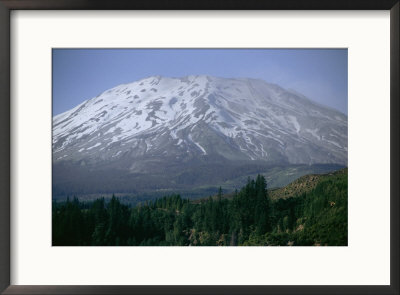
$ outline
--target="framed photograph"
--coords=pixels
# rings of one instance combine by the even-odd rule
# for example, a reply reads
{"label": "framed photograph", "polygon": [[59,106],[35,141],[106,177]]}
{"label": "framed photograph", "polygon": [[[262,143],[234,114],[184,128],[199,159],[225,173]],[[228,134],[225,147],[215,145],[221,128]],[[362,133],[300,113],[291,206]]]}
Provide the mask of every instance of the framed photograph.
{"label": "framed photograph", "polygon": [[399,106],[399,1],[346,2],[280,1],[181,4],[177,2],[152,1],[147,3],[63,1],[38,1],[0,1],[2,145],[0,288],[2,294],[157,294],[171,293],[192,294],[224,293],[245,294],[282,293],[399,294],[398,112]]}

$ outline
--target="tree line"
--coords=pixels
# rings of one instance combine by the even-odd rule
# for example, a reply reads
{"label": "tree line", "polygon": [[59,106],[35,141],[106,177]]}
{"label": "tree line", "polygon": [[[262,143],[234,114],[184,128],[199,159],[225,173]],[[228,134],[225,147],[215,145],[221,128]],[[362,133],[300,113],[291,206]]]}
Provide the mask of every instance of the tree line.
{"label": "tree line", "polygon": [[318,184],[315,189],[301,195],[287,199],[271,200],[268,194],[266,179],[260,174],[256,179],[249,179],[244,187],[229,197],[224,196],[221,187],[216,196],[196,201],[185,199],[178,195],[167,196],[132,207],[123,204],[114,195],[108,202],[103,198],[90,202],[82,202],[75,198],[62,203],[53,202],[52,227],[53,246],[213,246],[262,245],[347,245],[347,173],[327,177]]}

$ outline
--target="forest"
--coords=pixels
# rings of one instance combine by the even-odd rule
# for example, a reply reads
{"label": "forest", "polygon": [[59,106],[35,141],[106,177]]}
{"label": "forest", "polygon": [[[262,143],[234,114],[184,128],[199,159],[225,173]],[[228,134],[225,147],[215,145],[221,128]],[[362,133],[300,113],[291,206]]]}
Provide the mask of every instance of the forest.
{"label": "forest", "polygon": [[265,178],[260,174],[254,179],[248,179],[247,184],[238,191],[225,195],[221,187],[214,196],[198,200],[185,199],[178,195],[170,195],[133,206],[123,204],[115,195],[110,199],[101,198],[94,201],[86,202],[79,201],[76,197],[65,202],[53,202],[52,215],[52,246],[348,246],[348,205],[347,168],[333,173],[325,174],[311,187],[300,181],[296,184],[299,188],[294,195],[287,198],[278,195],[272,198]]}

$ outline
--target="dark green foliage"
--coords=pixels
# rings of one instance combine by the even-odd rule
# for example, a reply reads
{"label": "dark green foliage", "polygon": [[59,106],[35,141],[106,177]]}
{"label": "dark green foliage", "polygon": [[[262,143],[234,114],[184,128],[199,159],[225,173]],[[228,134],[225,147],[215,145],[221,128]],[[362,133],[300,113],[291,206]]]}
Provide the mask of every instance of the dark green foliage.
{"label": "dark green foliage", "polygon": [[131,208],[121,203],[114,195],[108,204],[102,198],[89,203],[83,203],[76,200],[53,204],[53,245],[93,245],[172,246],[202,245],[206,246],[227,245],[347,245],[347,171],[324,176],[314,189],[300,196],[273,201],[269,198],[265,178],[259,174],[255,180],[249,178],[246,185],[229,199],[224,198],[222,188],[218,190],[216,197],[194,202],[176,195],[160,198]]}

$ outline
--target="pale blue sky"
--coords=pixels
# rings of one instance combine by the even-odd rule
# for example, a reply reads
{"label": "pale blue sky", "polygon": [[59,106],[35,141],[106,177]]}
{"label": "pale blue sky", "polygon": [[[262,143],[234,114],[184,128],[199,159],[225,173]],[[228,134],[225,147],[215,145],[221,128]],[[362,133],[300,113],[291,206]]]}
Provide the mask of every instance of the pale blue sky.
{"label": "pale blue sky", "polygon": [[190,75],[207,75],[230,78],[244,77],[261,79],[301,93],[313,100],[347,114],[347,89],[348,85],[347,62],[347,49],[196,49],[53,49],[53,115],[61,113],[74,107],[83,101],[96,96],[103,91],[120,84],[132,82],[149,76],[158,75],[172,77],[180,77]]}

